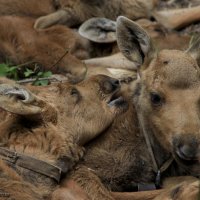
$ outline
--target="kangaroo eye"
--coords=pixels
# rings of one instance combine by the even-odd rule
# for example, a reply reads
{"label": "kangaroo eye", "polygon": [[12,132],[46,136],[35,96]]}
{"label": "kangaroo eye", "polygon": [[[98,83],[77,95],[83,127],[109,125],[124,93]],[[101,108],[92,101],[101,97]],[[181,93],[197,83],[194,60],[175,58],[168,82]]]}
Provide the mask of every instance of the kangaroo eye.
{"label": "kangaroo eye", "polygon": [[78,96],[79,95],[79,91],[75,88],[72,88],[70,94],[72,96]]}
{"label": "kangaroo eye", "polygon": [[75,89],[77,88],[72,88],[70,92],[71,97],[73,98],[75,103],[78,103],[81,99],[81,95],[79,91],[80,90]]}
{"label": "kangaroo eye", "polygon": [[151,102],[154,106],[158,106],[162,105],[163,101],[162,97],[158,94],[156,93],[152,93],[150,94]]}

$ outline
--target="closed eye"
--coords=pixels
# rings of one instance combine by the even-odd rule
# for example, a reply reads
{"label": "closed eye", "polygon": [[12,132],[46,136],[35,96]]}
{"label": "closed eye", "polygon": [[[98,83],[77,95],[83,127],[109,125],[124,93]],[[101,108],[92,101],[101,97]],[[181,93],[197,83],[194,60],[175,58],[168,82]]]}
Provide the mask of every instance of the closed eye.
{"label": "closed eye", "polygon": [[75,88],[72,88],[70,92],[70,94],[74,99],[75,97],[76,103],[78,103],[78,102],[81,98],[80,92]]}

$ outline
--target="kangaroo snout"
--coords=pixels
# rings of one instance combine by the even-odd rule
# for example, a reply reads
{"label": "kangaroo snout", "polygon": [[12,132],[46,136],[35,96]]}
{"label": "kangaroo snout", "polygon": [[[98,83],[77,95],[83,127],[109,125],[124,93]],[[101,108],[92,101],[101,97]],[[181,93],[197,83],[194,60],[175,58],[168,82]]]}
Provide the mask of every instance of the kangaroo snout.
{"label": "kangaroo snout", "polygon": [[189,137],[178,139],[177,137],[174,141],[174,146],[176,155],[181,159],[187,161],[191,161],[200,160],[200,142],[195,138],[191,136],[191,133]]}
{"label": "kangaroo snout", "polygon": [[104,93],[109,94],[114,92],[120,88],[120,84],[119,80],[113,78],[107,77],[106,78],[103,82],[102,87],[102,88],[104,92]]}

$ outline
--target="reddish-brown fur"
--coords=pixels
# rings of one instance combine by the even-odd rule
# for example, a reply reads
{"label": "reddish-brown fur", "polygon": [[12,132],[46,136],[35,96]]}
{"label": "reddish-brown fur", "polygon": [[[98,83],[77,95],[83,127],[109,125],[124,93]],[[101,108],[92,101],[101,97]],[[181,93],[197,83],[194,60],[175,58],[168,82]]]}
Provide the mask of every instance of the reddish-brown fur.
{"label": "reddish-brown fur", "polygon": [[[81,23],[90,17],[97,16],[107,17],[112,19],[116,19],[116,13],[110,11],[111,6],[116,11],[118,6],[118,1],[101,2],[101,6],[98,1],[70,1],[59,1],[52,3],[52,1],[46,0],[41,3],[40,1],[29,1],[25,0],[21,1],[11,0],[0,0],[0,15],[15,15],[12,17],[1,17],[0,20],[1,35],[0,33],[0,61],[9,60],[15,64],[20,64],[32,61],[38,62],[44,69],[50,69],[54,72],[59,73],[67,73],[70,80],[78,81],[88,76],[101,73],[118,78],[125,78],[134,76],[134,72],[126,69],[134,70],[134,66],[125,58],[119,54],[114,57],[99,58],[86,61],[84,65],[79,59],[86,59],[97,56],[101,56],[112,52],[112,45],[100,44],[101,45],[94,44],[82,38],[75,32],[69,29],[60,26],[56,26],[52,28],[39,31],[35,31],[33,28],[34,20],[26,17],[36,18],[40,16],[55,12],[59,17],[59,11],[70,14],[70,9],[76,13],[68,16],[74,18],[75,16],[82,15],[86,17],[81,17]],[[166,38],[158,29],[161,29],[155,22],[153,23],[146,20],[141,20],[140,22],[148,31],[152,37],[156,39],[157,46],[161,49],[164,47],[169,47],[171,43],[179,49],[181,49],[185,47],[189,37],[180,36],[176,34],[168,34]],[[156,3],[156,1],[135,0],[129,5],[129,0],[123,3],[124,8],[120,10],[121,14],[128,16],[133,19],[147,16]],[[125,70],[118,71],[112,68],[120,68],[123,66]],[[69,20],[69,22],[77,23],[77,20]],[[70,51],[62,58],[62,57],[68,49]],[[93,12],[97,15],[91,15],[89,11]],[[22,18],[14,16],[16,15],[23,16]],[[81,6],[85,7],[79,12]],[[53,16],[55,15],[50,15],[50,22]],[[100,12],[95,12],[96,8]],[[60,23],[57,20],[55,24]],[[10,29],[6,29],[8,25]],[[86,64],[88,69],[86,71]],[[133,11],[134,9],[138,12]],[[65,11],[62,10],[63,7]],[[87,11],[85,15],[85,10]]]}
{"label": "reddish-brown fur", "polygon": [[139,18],[150,17],[150,12],[154,7],[157,1],[158,0],[143,1],[145,0],[112,0],[108,1],[104,0],[98,1],[100,0],[59,0],[58,3],[60,9],[56,12],[40,18],[35,22],[35,28],[44,28],[54,24],[59,23],[65,24],[69,26],[74,26],[80,24],[88,19],[92,17],[105,17],[114,20],[121,15],[126,16],[134,20]]}
{"label": "reddish-brown fur", "polygon": [[61,72],[65,74],[70,74],[76,77],[83,77],[86,71],[85,67],[79,59],[88,58],[89,54],[88,48],[90,48],[90,44],[85,40],[80,37],[77,33],[66,27],[62,26],[55,26],[44,30],[38,31],[33,29],[34,19],[24,17],[2,16],[0,19],[0,25],[1,29],[0,38],[0,62],[9,61],[14,64],[20,64],[28,62],[35,62],[39,64],[43,69],[50,70],[57,73]]}
{"label": "reddish-brown fur", "polygon": [[150,12],[154,7],[157,1],[158,0],[151,0],[147,1],[141,0],[112,0],[108,1],[102,0],[101,1],[97,0],[43,0],[42,3],[38,0],[23,0],[19,1],[15,0],[0,0],[0,15],[15,15],[36,17],[45,16],[38,19],[35,25],[36,28],[42,28],[47,27],[54,24],[61,23],[70,26],[78,25],[92,17],[105,17],[111,19],[116,20],[117,16],[122,15],[126,16],[132,19],[135,19],[150,16]]}
{"label": "reddish-brown fur", "polygon": [[[13,65],[25,64],[24,67],[35,68],[35,63],[43,70],[50,70],[54,73],[61,73],[67,76],[71,81],[77,82],[92,75],[103,74],[118,78],[123,78],[127,76],[131,76],[135,72],[131,71],[126,71],[127,66],[121,73],[114,74],[107,69],[107,65],[94,68],[93,66],[89,66],[81,61],[81,59],[86,59],[96,55],[101,55],[101,49],[108,49],[109,44],[105,46],[100,47],[101,44],[96,46],[79,35],[78,33],[71,29],[61,25],[57,25],[43,30],[35,30],[33,27],[34,19],[26,17],[10,16],[1,16],[0,19],[0,63],[9,61]],[[111,62],[110,67],[115,67]],[[19,68],[23,71],[23,67]],[[124,57],[125,60],[128,60]]]}
{"label": "reddish-brown fur", "polygon": [[[31,156],[62,168],[64,173],[70,168],[82,157],[83,153],[82,145],[95,137],[111,124],[116,116],[127,108],[127,104],[123,101],[120,105],[114,102],[110,105],[108,104],[119,96],[115,93],[119,91],[119,82],[115,79],[103,75],[99,75],[76,85],[72,85],[68,83],[57,84],[39,88],[35,87],[29,87],[32,92],[21,86],[11,83],[5,84],[5,79],[0,86],[0,105],[5,111],[1,110],[2,119],[0,126],[0,142],[3,147],[26,155]],[[8,193],[13,198],[17,200],[22,199],[41,199],[48,195],[55,189],[57,184],[53,179],[32,171],[13,164],[12,169],[6,165],[6,161],[0,163],[1,176],[0,187],[4,193]],[[61,187],[65,187],[64,183]]]}
{"label": "reddish-brown fur", "polygon": [[[134,70],[134,65],[121,54],[117,54],[110,57],[91,59],[86,60],[84,65],[79,59],[85,59],[97,55],[102,55],[99,44],[95,49],[94,45],[87,40],[82,38],[74,31],[66,27],[57,25],[40,31],[33,29],[34,20],[26,17],[8,16],[1,16],[0,19],[0,62],[4,62],[9,61],[15,65],[32,62],[31,61],[38,63],[43,70],[50,70],[56,73],[63,73],[68,75],[71,80],[76,80],[78,81],[82,79],[86,76],[90,76],[94,74],[104,74],[119,78],[130,77],[134,75],[133,68]],[[165,40],[164,45],[168,45],[175,40],[176,45],[180,39],[180,46],[183,46],[182,40],[186,38],[180,38],[177,42],[176,38],[166,37],[156,35],[155,31],[149,30],[151,34],[159,44],[161,49],[163,46],[163,40]],[[143,19],[143,25],[148,29],[154,25],[145,24]],[[117,68],[121,69],[119,72],[112,69]],[[29,64],[28,67],[34,67],[34,64]],[[104,49],[108,49],[108,45],[106,46],[103,45]],[[69,53],[66,53],[67,49]]]}
{"label": "reddish-brown fur", "polygon": [[[47,14],[54,13],[59,16],[60,11],[65,13],[63,17],[65,22],[81,23],[94,16],[107,17],[115,20],[118,15],[126,13],[129,17],[138,18],[147,16],[155,4],[154,0],[147,2],[140,0],[136,0],[132,2],[129,0],[121,8],[121,1],[106,2],[90,1],[56,1],[46,0],[41,3],[40,1],[29,1],[25,0],[21,1],[11,0],[0,0],[0,15],[14,15],[7,17],[1,17],[0,24],[1,30],[0,39],[1,43],[0,48],[1,62],[8,60],[15,65],[32,61],[38,62],[44,69],[50,69],[54,72],[59,73],[67,73],[71,80],[79,81],[85,77],[86,70],[85,65],[78,59],[87,59],[93,56],[100,56],[105,52],[100,52],[102,47],[99,46],[94,48],[94,45],[83,39],[76,33],[69,29],[57,26],[52,28],[39,31],[35,31],[33,28],[34,20],[26,17],[37,18],[41,16],[47,15],[47,22],[49,19]],[[113,76],[118,78],[122,74],[115,76],[106,67],[97,69],[95,74],[101,73]],[[88,76],[94,74],[92,66],[88,68]],[[66,50],[70,51],[60,60],[61,57],[65,54]],[[110,49],[112,48],[105,45],[102,48]],[[62,18],[61,20],[54,23],[62,23]],[[132,12],[133,8],[137,11]],[[124,72],[128,74],[133,72]],[[80,18],[80,20],[75,20]]]}
{"label": "reddish-brown fur", "polygon": [[[95,49],[94,45],[87,40],[83,38],[76,32],[69,28],[60,25],[56,25],[52,27],[46,29],[40,30],[35,30],[33,27],[34,19],[26,17],[10,16],[1,16],[0,19],[0,63],[8,61],[14,65],[17,65],[27,63],[32,63],[30,64],[24,65],[30,68],[34,68],[34,63],[40,66],[41,69],[46,70],[50,70],[55,73],[60,73],[64,74],[68,76],[70,80],[74,81],[78,81],[83,79],[87,76],[91,76],[93,73],[93,67],[89,67],[86,70],[86,65],[81,62],[81,59],[87,59],[93,56],[97,55],[101,55],[101,49],[99,45]],[[95,74],[103,73],[109,75],[113,75],[106,70],[107,65],[104,68],[95,70]]]}

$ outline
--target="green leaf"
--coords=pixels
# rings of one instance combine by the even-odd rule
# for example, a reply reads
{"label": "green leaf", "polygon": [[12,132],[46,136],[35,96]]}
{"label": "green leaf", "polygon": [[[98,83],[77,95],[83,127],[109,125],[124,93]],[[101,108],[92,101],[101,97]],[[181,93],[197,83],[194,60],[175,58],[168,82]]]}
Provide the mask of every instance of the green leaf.
{"label": "green leaf", "polygon": [[34,71],[27,68],[26,67],[26,72],[25,70],[24,75],[26,78],[29,77],[34,74]]}
{"label": "green leaf", "polygon": [[5,63],[1,63],[0,66],[0,68],[9,67],[9,65]]}
{"label": "green leaf", "polygon": [[42,78],[43,76],[43,72],[38,72],[36,76]]}
{"label": "green leaf", "polygon": [[15,80],[18,80],[19,79],[18,74],[18,68],[15,66],[11,67],[10,66],[7,72],[7,75],[6,76]]}
{"label": "green leaf", "polygon": [[16,72],[17,71],[17,67],[13,66],[14,67],[9,67],[8,70],[8,72]]}
{"label": "green leaf", "polygon": [[1,64],[0,65],[0,76],[7,76],[9,70],[9,66],[7,64],[3,63]]}
{"label": "green leaf", "polygon": [[22,75],[22,71],[18,69],[21,68],[19,67],[26,65],[24,64],[19,65],[15,66],[11,66],[13,65],[9,63],[1,63],[0,66],[0,76],[3,76],[17,80],[19,80],[19,75],[20,77],[31,78],[36,78],[36,81],[32,84],[35,85],[40,85],[45,86],[49,84],[49,80],[37,80],[40,78],[47,78],[52,76],[52,72],[50,71],[45,72],[39,71],[37,74],[37,72],[26,67],[25,66],[25,71],[23,73],[23,77],[21,75]]}
{"label": "green leaf", "polygon": [[47,78],[51,76],[52,76],[52,72],[48,71],[46,72],[39,72],[36,76],[39,78]]}
{"label": "green leaf", "polygon": [[47,78],[52,76],[52,72],[50,71],[46,71],[48,72],[44,72],[43,75],[44,78]]}
{"label": "green leaf", "polygon": [[33,85],[40,86],[47,86],[49,84],[49,80],[36,80],[33,84]]}

